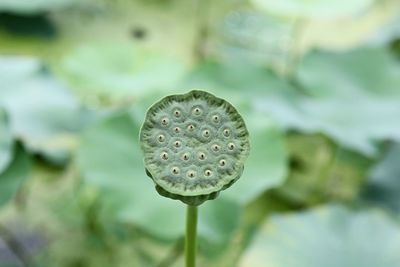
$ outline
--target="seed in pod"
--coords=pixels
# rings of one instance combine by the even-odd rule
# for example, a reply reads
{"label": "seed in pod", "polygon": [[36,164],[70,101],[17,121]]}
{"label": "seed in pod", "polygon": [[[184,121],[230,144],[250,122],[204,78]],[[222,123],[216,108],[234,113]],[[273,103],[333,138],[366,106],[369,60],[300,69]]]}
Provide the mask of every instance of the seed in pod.
{"label": "seed in pod", "polygon": [[[194,90],[184,94],[167,96],[150,107],[140,131],[140,143],[144,158],[146,173],[154,181],[157,192],[163,196],[179,200],[190,205],[201,205],[204,201],[216,198],[221,191],[229,187],[240,178],[243,171],[245,161],[248,156],[250,148],[248,132],[243,118],[230,103],[207,92],[198,90]],[[173,137],[170,141],[166,140],[169,136]]]}

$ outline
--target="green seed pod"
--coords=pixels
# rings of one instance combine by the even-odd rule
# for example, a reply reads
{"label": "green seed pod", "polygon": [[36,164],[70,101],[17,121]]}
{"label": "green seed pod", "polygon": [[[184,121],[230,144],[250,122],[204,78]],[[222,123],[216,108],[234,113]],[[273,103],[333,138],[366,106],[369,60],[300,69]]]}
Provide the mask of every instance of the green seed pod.
{"label": "green seed pod", "polygon": [[220,191],[229,187],[240,178],[250,147],[248,133],[243,119],[233,106],[226,101],[204,91],[194,90],[186,94],[167,96],[153,105],[148,111],[140,132],[140,140],[141,148],[144,154],[144,162],[147,175],[154,181],[158,193],[163,196],[179,200],[190,205],[199,205],[208,200],[215,199]]}

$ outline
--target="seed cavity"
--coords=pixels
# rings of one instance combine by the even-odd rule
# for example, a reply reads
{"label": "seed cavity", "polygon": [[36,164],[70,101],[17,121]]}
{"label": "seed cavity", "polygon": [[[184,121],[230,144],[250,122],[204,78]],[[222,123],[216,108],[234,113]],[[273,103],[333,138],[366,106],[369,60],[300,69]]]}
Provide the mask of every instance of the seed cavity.
{"label": "seed cavity", "polygon": [[184,153],[182,156],[182,160],[187,161],[189,160],[190,156],[190,154],[188,153]]}
{"label": "seed cavity", "polygon": [[220,119],[218,115],[213,115],[212,117],[212,121],[217,124],[218,123],[220,122]]}
{"label": "seed cavity", "polygon": [[211,134],[209,129],[205,129],[205,131],[204,129],[202,133],[203,137],[209,138],[207,137],[210,137]]}
{"label": "seed cavity", "polygon": [[179,174],[180,171],[178,167],[174,166],[176,167],[172,167],[171,170],[172,174],[176,175]]}
{"label": "seed cavity", "polygon": [[221,166],[225,166],[226,164],[226,160],[225,159],[221,159],[219,162],[220,167]]}
{"label": "seed cavity", "polygon": [[206,171],[205,169],[204,175],[208,177],[212,176],[212,174],[213,174],[211,170],[207,169]]}
{"label": "seed cavity", "polygon": [[226,129],[223,130],[223,134],[225,137],[229,137],[230,135],[230,130],[226,128]]}
{"label": "seed cavity", "polygon": [[174,142],[174,146],[177,148],[181,147],[182,144],[181,141],[177,140]]}
{"label": "seed cavity", "polygon": [[158,141],[162,143],[163,142],[165,141],[165,136],[162,134],[160,134],[157,138]]}
{"label": "seed cavity", "polygon": [[193,114],[197,116],[201,115],[202,113],[202,109],[199,107],[194,107],[192,111]]}
{"label": "seed cavity", "polygon": [[166,152],[162,152],[161,155],[161,159],[164,160],[168,160],[169,156],[168,158],[168,153]]}
{"label": "seed cavity", "polygon": [[206,158],[206,157],[205,153],[201,152],[198,154],[199,159],[201,160],[205,160]]}
{"label": "seed cavity", "polygon": [[233,143],[229,143],[228,146],[229,151],[230,150],[234,150],[235,148],[235,144]]}
{"label": "seed cavity", "polygon": [[176,133],[180,133],[181,131],[182,130],[178,127],[174,127],[174,132]]}
{"label": "seed cavity", "polygon": [[220,146],[216,144],[215,144],[211,146],[212,150],[215,152],[219,151],[220,150]]}
{"label": "seed cavity", "polygon": [[193,131],[195,128],[196,127],[192,124],[189,124],[191,125],[187,125],[189,126],[187,127],[189,131]]}
{"label": "seed cavity", "polygon": [[190,170],[187,172],[187,176],[190,178],[194,178],[196,175],[196,171],[192,170]]}
{"label": "seed cavity", "polygon": [[180,110],[179,109],[175,109],[173,112],[174,116],[178,118],[182,115]]}
{"label": "seed cavity", "polygon": [[165,117],[161,119],[161,124],[164,126],[168,126],[169,122],[169,119],[166,117]]}

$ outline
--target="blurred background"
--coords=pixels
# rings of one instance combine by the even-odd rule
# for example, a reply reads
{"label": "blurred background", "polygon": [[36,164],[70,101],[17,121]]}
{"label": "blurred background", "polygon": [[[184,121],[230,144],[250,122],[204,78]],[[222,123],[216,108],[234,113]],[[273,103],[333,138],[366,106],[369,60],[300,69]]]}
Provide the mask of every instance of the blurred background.
{"label": "blurred background", "polygon": [[400,1],[393,0],[136,0],[0,0],[0,267],[182,267],[185,206],[180,202],[160,197],[145,174],[138,145],[138,132],[146,110],[153,102],[168,94],[182,93],[194,88],[205,89],[233,103],[243,115],[250,131],[252,150],[241,179],[215,201],[209,201],[200,207],[199,236],[199,267],[400,267]]}

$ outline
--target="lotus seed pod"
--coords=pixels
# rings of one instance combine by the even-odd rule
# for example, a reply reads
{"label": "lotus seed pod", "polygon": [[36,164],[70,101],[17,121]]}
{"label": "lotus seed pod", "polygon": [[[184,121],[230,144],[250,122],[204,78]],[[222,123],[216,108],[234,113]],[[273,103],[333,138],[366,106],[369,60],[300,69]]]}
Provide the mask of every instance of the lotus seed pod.
{"label": "lotus seed pod", "polygon": [[207,200],[215,199],[221,191],[229,187],[240,178],[250,147],[248,133],[243,119],[234,107],[226,101],[204,91],[194,90],[185,94],[168,96],[155,103],[148,111],[140,132],[140,140],[141,148],[144,154],[144,161],[146,173],[154,182],[158,193],[163,196],[179,200],[190,205],[199,205]]}

